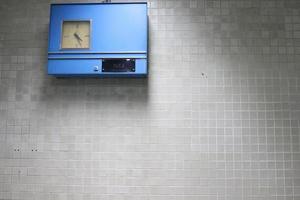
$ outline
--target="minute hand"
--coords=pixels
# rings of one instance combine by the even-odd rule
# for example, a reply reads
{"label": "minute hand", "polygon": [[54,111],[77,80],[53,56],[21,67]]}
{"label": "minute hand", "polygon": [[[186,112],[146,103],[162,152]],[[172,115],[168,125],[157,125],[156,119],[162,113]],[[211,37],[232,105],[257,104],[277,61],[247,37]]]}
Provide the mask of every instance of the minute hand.
{"label": "minute hand", "polygon": [[78,40],[83,41],[77,33],[74,33],[74,35]]}

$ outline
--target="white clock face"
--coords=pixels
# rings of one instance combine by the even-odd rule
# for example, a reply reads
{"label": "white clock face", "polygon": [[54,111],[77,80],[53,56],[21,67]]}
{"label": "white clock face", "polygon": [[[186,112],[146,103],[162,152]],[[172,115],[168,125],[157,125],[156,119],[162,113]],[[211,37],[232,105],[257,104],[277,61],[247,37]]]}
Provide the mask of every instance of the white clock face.
{"label": "white clock face", "polygon": [[61,48],[64,49],[86,49],[90,48],[90,21],[64,21],[62,27],[62,37]]}

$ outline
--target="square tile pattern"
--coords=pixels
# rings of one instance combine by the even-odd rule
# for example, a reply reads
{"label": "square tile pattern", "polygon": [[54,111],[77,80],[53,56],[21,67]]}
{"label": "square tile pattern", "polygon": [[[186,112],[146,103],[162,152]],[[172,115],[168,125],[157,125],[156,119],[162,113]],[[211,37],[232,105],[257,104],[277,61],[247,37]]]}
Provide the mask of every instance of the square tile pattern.
{"label": "square tile pattern", "polygon": [[1,0],[0,5],[0,200],[217,200],[300,200],[300,194],[300,54],[300,0],[149,0],[150,52],[150,74],[148,79],[55,78],[46,75],[49,3],[66,2],[78,2],[73,0]]}

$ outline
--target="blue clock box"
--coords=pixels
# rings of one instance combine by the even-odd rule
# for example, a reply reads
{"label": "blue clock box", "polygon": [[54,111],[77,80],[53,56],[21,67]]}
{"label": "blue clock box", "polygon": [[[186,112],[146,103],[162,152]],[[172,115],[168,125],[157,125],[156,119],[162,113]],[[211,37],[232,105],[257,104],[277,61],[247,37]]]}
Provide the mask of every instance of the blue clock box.
{"label": "blue clock box", "polygon": [[[56,4],[51,5],[49,32],[48,57],[48,74],[59,77],[76,76],[109,77],[143,77],[147,76],[148,70],[148,27],[147,2],[135,2],[133,3],[78,3]],[[73,21],[77,22],[84,21],[89,21],[89,35],[86,34],[89,40],[89,45],[84,48],[77,48],[82,43],[83,39],[79,37],[75,31],[68,36],[63,35],[63,24],[68,21]],[[62,48],[62,42],[69,44],[75,43],[76,48]],[[62,41],[66,38],[69,41]]]}

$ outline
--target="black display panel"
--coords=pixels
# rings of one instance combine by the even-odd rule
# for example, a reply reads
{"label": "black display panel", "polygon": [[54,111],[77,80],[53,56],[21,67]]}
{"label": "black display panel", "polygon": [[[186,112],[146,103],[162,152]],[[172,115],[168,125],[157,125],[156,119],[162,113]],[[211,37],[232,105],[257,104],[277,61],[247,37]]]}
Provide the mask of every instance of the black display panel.
{"label": "black display panel", "polygon": [[135,59],[103,59],[102,62],[102,72],[135,72]]}

